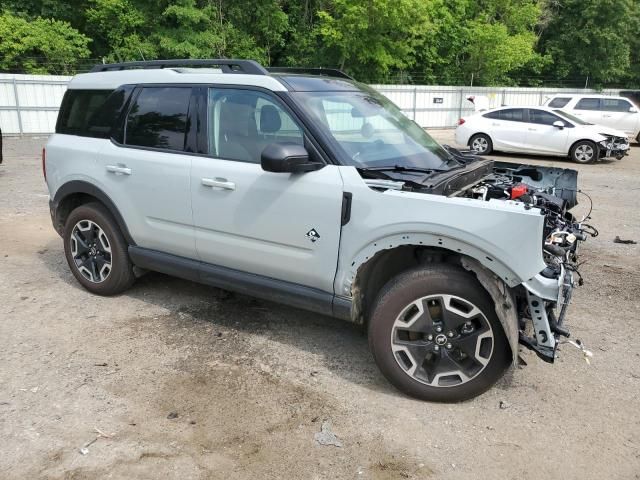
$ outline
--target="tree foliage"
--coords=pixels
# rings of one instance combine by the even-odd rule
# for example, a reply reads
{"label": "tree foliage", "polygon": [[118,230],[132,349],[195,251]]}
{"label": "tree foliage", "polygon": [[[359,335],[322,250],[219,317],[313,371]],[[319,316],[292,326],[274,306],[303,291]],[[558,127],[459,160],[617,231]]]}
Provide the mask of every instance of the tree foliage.
{"label": "tree foliage", "polygon": [[88,46],[90,39],[72,28],[67,22],[38,17],[30,21],[13,15],[9,13],[2,13],[0,17],[0,69],[11,71],[19,67],[30,73],[54,73],[63,74],[73,72],[79,60],[88,57],[90,53]]}
{"label": "tree foliage", "polygon": [[[640,81],[640,3],[636,0],[158,0],[4,0],[0,42],[0,68],[59,72],[61,64],[71,71],[86,55],[107,61],[119,61],[164,58],[202,58],[231,57],[252,58],[267,65],[339,67],[367,82],[400,81],[451,84],[502,84],[537,84],[548,81],[583,83],[588,75],[592,84],[601,85],[616,82],[637,85]],[[32,57],[40,57],[42,61],[34,63]]]}

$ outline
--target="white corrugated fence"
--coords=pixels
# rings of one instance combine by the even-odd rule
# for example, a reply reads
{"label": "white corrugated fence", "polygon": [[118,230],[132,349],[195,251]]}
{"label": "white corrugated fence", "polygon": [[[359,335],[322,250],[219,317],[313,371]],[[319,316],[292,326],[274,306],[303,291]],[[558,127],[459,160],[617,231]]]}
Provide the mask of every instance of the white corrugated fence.
{"label": "white corrugated fence", "polygon": [[[593,93],[594,90],[542,88],[452,87],[440,86],[396,85],[371,85],[377,90],[386,96],[400,107],[407,116],[426,128],[443,128],[455,126],[459,118],[473,112],[473,106],[466,98],[472,95],[483,95],[489,97],[491,108],[503,105],[540,105],[548,97],[556,93]],[[58,110],[70,76],[0,74],[0,129],[3,134],[48,134],[54,131]],[[618,90],[606,90],[598,93],[617,95]]]}

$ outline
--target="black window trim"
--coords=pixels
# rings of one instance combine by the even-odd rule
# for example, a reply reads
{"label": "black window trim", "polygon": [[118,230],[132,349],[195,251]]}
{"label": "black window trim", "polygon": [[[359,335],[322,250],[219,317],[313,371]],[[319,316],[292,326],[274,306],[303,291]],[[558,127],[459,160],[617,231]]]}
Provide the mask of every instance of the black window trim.
{"label": "black window trim", "polygon": [[[503,107],[493,112],[488,112],[482,115],[484,117],[493,120],[506,121],[518,123],[527,123],[527,108],[515,106],[510,107]],[[499,113],[507,110],[522,110],[523,115],[522,116],[523,120],[518,120],[498,118],[486,117],[487,113]]]}
{"label": "black window trim", "polygon": [[[126,136],[127,120],[131,109],[136,102],[143,88],[164,88],[175,87],[190,88],[191,90],[188,106],[187,115],[187,125],[192,126],[195,124],[193,116],[197,112],[191,112],[192,98],[194,94],[195,85],[187,83],[179,83],[175,84],[131,84],[135,88],[128,101],[128,105],[123,110],[123,115],[118,120],[117,128],[121,129],[122,133],[122,143],[111,136],[110,139],[113,144],[121,148],[127,148],[141,150],[147,150],[157,152],[178,154],[181,155],[192,155],[196,153],[185,151],[188,143],[189,131],[185,132],[185,139],[184,146],[182,151],[171,149],[126,144]],[[118,87],[121,88],[125,85]]]}
{"label": "black window trim", "polygon": [[[250,86],[228,86],[220,87],[214,85],[204,88],[204,99],[205,105],[203,123],[204,127],[199,138],[198,151],[204,150],[204,156],[212,159],[219,160],[232,161],[251,164],[260,164],[260,162],[255,162],[223,157],[208,153],[208,135],[209,127],[208,123],[209,119],[208,114],[209,100],[208,89],[215,88],[222,90],[239,90],[255,91],[275,100],[274,103],[282,108],[298,125],[302,131],[303,135],[303,146],[307,147],[309,137],[304,126],[304,122],[300,121],[287,107],[283,101],[271,91],[267,89],[258,88],[254,88]],[[326,164],[325,159],[321,156],[317,160]],[[311,157],[314,154],[310,151],[308,151]]]}
{"label": "black window trim", "polygon": [[[197,96],[196,107],[193,111],[189,110],[187,121],[191,123],[192,128],[196,125],[197,137],[195,151],[178,151],[169,149],[143,146],[129,145],[120,142],[111,135],[110,139],[111,143],[120,148],[125,148],[181,155],[185,155],[245,163],[251,163],[232,159],[224,159],[213,156],[206,152],[207,141],[206,137],[208,124],[207,115],[208,89],[213,88],[257,91],[280,100],[284,110],[297,122],[304,132],[305,147],[314,147],[308,153],[314,157],[314,161],[322,162],[327,165],[338,164],[335,154],[331,149],[323,148],[321,143],[315,137],[314,132],[310,129],[306,118],[287,95],[282,95],[289,92],[277,92],[258,86],[226,84],[200,83],[142,83],[138,84],[130,84],[134,89],[123,112],[122,116],[118,120],[117,128],[123,129],[123,142],[125,138],[126,119],[142,88],[161,87],[176,87],[191,88],[191,97]],[[126,85],[122,85],[113,90],[120,88]],[[204,99],[201,92],[204,91]],[[255,165],[261,164],[250,162]],[[199,89],[201,94],[197,95]]]}

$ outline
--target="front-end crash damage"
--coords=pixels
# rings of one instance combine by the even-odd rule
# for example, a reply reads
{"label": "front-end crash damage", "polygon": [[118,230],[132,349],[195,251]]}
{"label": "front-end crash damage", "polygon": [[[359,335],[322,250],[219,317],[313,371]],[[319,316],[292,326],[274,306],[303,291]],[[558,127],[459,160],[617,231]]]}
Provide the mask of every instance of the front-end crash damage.
{"label": "front-end crash damage", "polygon": [[[353,215],[359,215],[364,223],[379,216],[371,213],[375,211],[384,218],[393,215],[397,222],[393,228],[404,228],[401,233],[391,234],[389,225],[370,225],[381,234],[372,244],[359,246],[345,243],[345,252],[353,247],[351,259],[336,276],[336,290],[351,300],[351,321],[361,322],[374,295],[383,282],[365,286],[363,279],[367,277],[389,278],[416,261],[440,261],[453,262],[474,273],[494,302],[496,313],[506,334],[515,362],[520,344],[532,350],[545,361],[554,362],[561,336],[569,337],[569,333],[563,326],[574,287],[581,283],[578,260],[578,246],[590,235],[598,235],[595,229],[577,218],[569,211],[578,204],[577,174],[575,170],[479,160],[454,150],[456,157],[469,162],[469,167],[450,174],[418,181],[406,171],[395,172],[390,178],[364,178],[367,189],[361,192],[350,179],[352,172],[343,171],[345,182],[354,193]],[[388,259],[386,267],[377,266],[383,275],[371,275],[376,271],[369,268],[378,258]],[[349,231],[349,238],[361,238],[365,232]],[[362,209],[358,202],[364,200]]]}
{"label": "front-end crash damage", "polygon": [[[513,289],[517,308],[519,343],[532,350],[542,359],[548,362],[554,361],[559,343],[559,337],[569,337],[569,331],[563,326],[574,287],[583,282],[578,269],[578,250],[580,243],[590,236],[597,236],[597,230],[584,222],[589,218],[588,214],[580,221],[569,211],[577,205],[577,172],[573,170],[502,163],[495,163],[493,174],[456,194],[481,200],[499,199],[524,203],[527,208],[538,209],[544,217],[544,230],[541,247],[546,268],[536,275]],[[508,336],[513,333],[505,328]]]}
{"label": "front-end crash damage", "polygon": [[605,133],[599,133],[605,138],[598,143],[598,159],[611,158],[615,158],[618,160],[629,154],[630,143],[627,137]]}

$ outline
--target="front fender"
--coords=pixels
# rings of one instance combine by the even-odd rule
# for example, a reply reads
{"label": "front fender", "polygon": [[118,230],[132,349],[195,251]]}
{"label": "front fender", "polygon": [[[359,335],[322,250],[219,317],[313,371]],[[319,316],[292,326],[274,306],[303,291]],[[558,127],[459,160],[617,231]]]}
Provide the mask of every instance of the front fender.
{"label": "front fender", "polygon": [[352,284],[360,267],[378,252],[404,245],[428,246],[443,248],[475,259],[512,288],[532,278],[546,267],[542,255],[543,217],[537,209],[527,209],[520,203],[509,201],[485,201],[393,190],[379,191],[369,188],[353,167],[341,167],[346,192],[352,192],[352,205],[350,222],[342,228],[339,258],[334,287],[336,295],[350,297]]}

